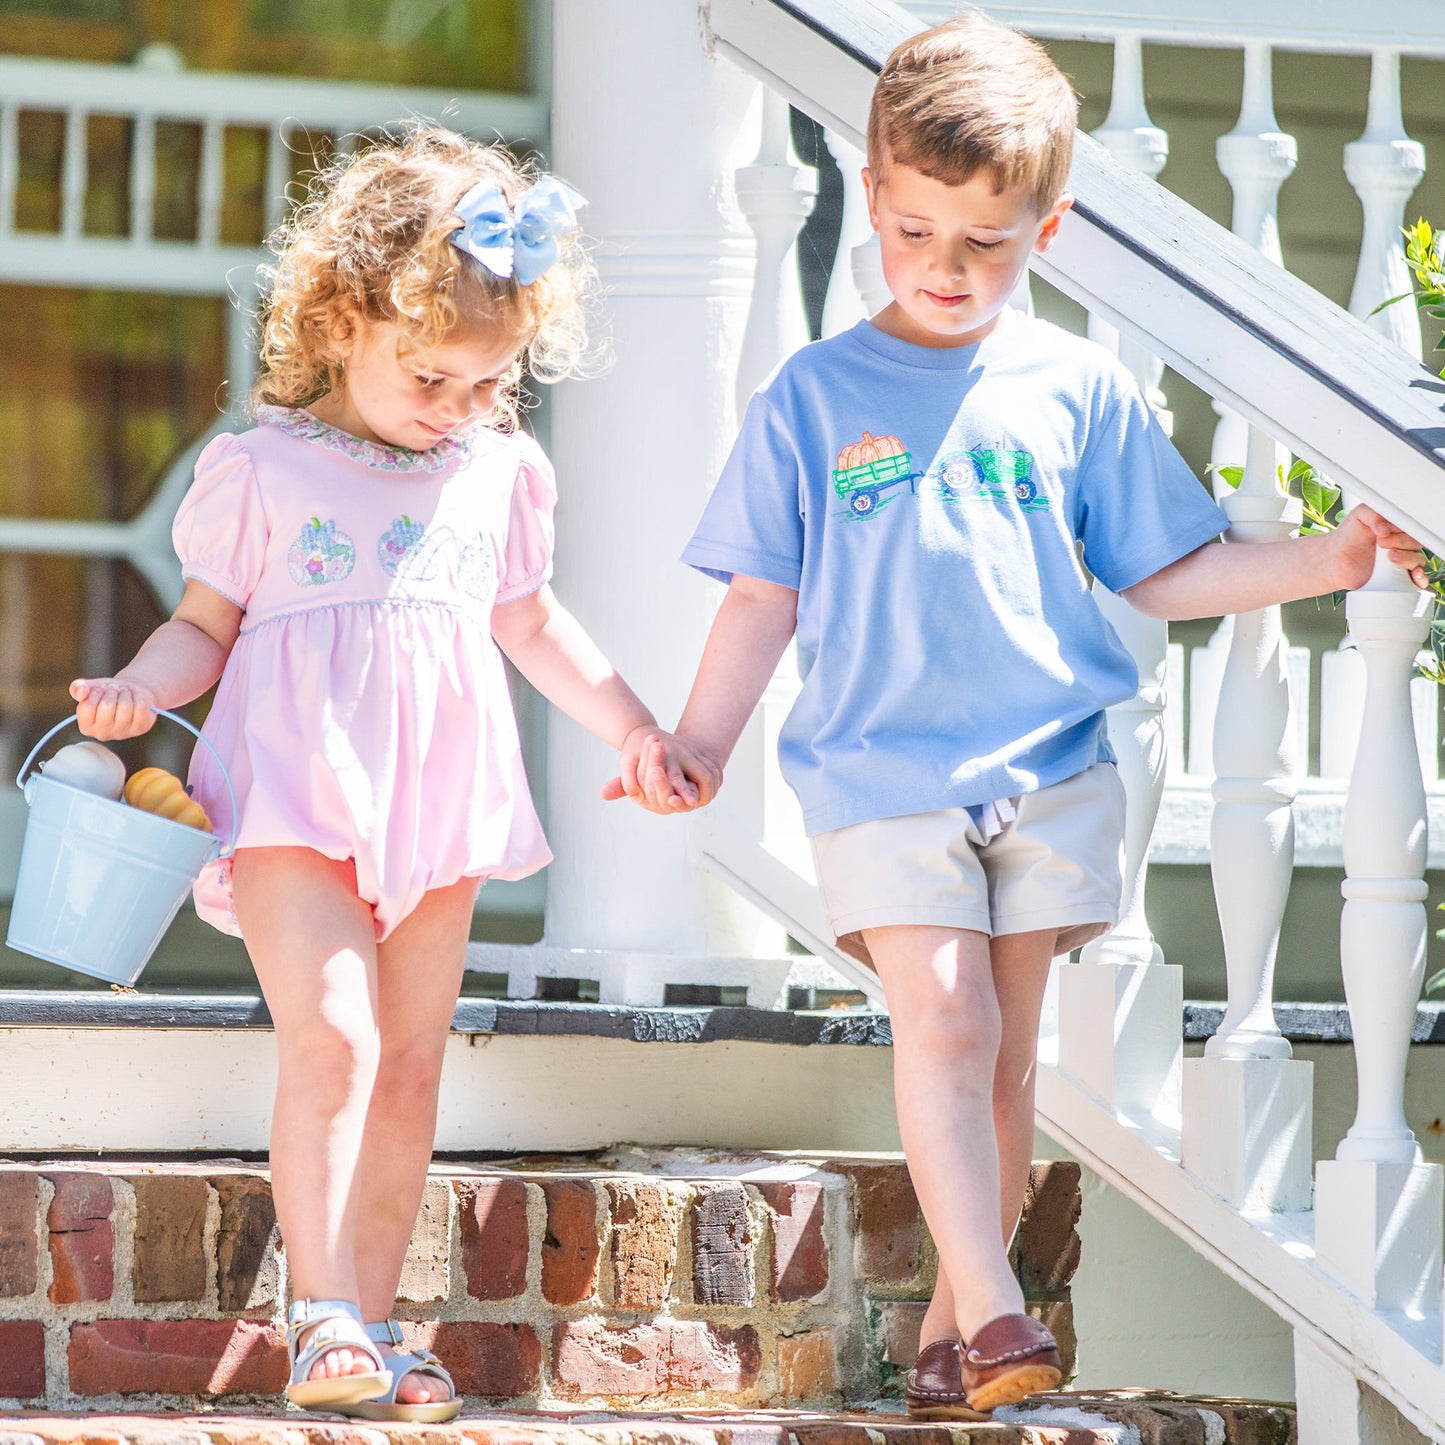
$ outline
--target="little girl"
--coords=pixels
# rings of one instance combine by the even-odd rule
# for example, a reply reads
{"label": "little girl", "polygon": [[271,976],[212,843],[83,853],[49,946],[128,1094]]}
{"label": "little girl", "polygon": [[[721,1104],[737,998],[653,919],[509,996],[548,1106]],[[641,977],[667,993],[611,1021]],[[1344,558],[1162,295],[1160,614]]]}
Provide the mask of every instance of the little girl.
{"label": "little girl", "polygon": [[447,1370],[428,1351],[406,1351],[390,1313],[431,1156],[440,1072],[478,887],[485,878],[523,878],[551,859],[526,787],[502,654],[550,700],[613,746],[642,744],[690,800],[686,759],[551,591],[554,477],[543,451],[517,427],[522,366],[544,381],[576,372],[585,340],[582,307],[592,274],[576,233],[577,195],[551,177],[521,172],[505,151],[423,127],[334,164],[278,234],[251,431],[217,437],[202,453],[172,533],[187,583],[182,602],[117,676],[73,682],[80,730],[98,739],[130,738],[153,725],[153,708],[183,705],[220,681],[204,733],[227,764],[240,812],[232,821],[224,781],[207,748],[196,748],[189,782],[222,834],[236,827],[234,857],[205,871],[195,889],[199,914],[245,941],[274,1021],[279,1063],[269,1159],[293,1293],[288,1319],[291,1402],[378,1419],[446,1420],[461,1410]]}

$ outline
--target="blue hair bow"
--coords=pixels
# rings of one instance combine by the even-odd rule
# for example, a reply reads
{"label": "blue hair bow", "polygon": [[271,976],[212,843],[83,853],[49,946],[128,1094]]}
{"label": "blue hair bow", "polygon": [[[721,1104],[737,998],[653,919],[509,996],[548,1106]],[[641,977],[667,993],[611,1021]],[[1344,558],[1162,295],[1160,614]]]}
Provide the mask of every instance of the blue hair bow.
{"label": "blue hair bow", "polygon": [[469,190],[454,208],[464,225],[450,236],[452,243],[500,278],[514,275],[521,285],[529,285],[555,263],[559,254],[558,238],[577,227],[576,210],[587,203],[581,195],[552,176],[544,176],[519,197],[515,208],[509,207],[501,188],[494,182],[481,182]]}

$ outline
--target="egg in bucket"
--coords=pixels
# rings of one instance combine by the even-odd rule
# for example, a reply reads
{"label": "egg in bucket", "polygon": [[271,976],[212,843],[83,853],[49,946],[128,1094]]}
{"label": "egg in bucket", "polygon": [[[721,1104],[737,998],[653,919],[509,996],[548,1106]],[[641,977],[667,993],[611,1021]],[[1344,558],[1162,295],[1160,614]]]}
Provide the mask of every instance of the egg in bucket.
{"label": "egg in bucket", "polygon": [[[70,717],[50,729],[33,748],[15,779],[29,807],[7,938],[11,948],[115,984],[131,986],[140,975],[204,865],[232,851],[217,835],[139,808],[40,771],[26,776],[43,745],[76,719]],[[156,708],[156,712],[211,745],[188,721],[172,712]],[[234,819],[236,815],[235,795],[223,764]]]}

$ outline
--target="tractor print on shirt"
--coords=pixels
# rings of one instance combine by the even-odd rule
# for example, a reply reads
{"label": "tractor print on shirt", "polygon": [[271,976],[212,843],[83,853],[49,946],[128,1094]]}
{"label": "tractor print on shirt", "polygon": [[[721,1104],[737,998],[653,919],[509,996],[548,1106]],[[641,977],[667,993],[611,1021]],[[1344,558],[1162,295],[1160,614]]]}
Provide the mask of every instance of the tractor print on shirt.
{"label": "tractor print on shirt", "polygon": [[891,490],[908,482],[911,493],[917,494],[918,483],[925,475],[936,485],[936,494],[948,501],[975,500],[1002,503],[1026,511],[1046,509],[1051,505],[1034,478],[1034,458],[1030,452],[1017,448],[982,446],[946,452],[923,473],[914,469],[911,455],[899,437],[863,432],[861,441],[842,448],[831,476],[837,497],[847,505],[846,519],[863,519],[877,514],[892,499]]}
{"label": "tractor print on shirt", "polygon": [[1034,459],[1029,451],[1009,448],[976,447],[947,453],[935,461],[930,473],[937,485],[938,494],[948,501],[971,499],[1015,502],[1022,510],[1048,509],[1049,501],[1033,478]]}

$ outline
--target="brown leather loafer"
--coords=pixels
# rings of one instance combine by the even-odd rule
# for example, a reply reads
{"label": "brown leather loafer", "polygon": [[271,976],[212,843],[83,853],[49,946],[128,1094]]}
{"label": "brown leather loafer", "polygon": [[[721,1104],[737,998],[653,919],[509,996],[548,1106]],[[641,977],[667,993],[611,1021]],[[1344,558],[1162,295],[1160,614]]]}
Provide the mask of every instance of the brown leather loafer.
{"label": "brown leather loafer", "polygon": [[987,1414],[971,1407],[966,1397],[962,1376],[963,1342],[955,1338],[944,1338],[927,1345],[920,1351],[914,1366],[908,1373],[905,1385],[905,1400],[910,1418],[921,1420],[950,1420],[981,1421],[988,1419]]}
{"label": "brown leather loafer", "polygon": [[960,1383],[968,1405],[976,1411],[991,1411],[1001,1405],[1017,1403],[1032,1394],[1056,1388],[1062,1377],[1057,1341],[1047,1327],[1025,1314],[1002,1315],[981,1327],[960,1353]]}

